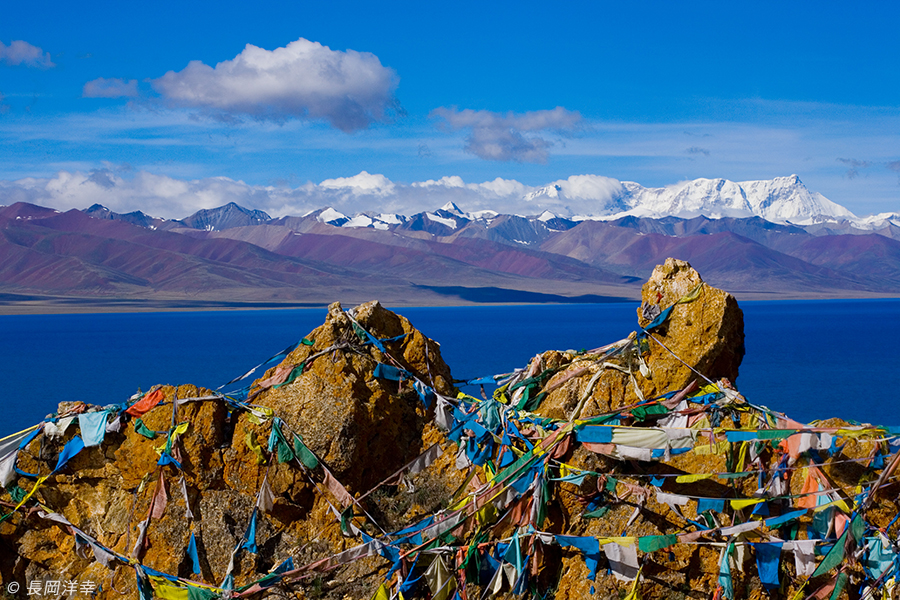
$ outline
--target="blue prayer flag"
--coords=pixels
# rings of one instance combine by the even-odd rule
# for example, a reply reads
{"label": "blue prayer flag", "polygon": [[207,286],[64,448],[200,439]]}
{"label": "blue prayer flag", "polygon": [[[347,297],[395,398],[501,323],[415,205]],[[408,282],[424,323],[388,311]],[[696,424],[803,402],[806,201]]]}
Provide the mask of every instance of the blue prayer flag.
{"label": "blue prayer flag", "polygon": [[190,538],[189,544],[187,550],[192,562],[192,572],[195,574],[200,574],[201,572],[197,547],[195,536],[194,532],[192,532]]}
{"label": "blue prayer flag", "polygon": [[245,534],[245,540],[242,546],[252,553],[257,553],[257,548],[255,540],[256,538],[257,516],[258,512],[257,508],[254,508],[248,528]]}
{"label": "blue prayer flag", "polygon": [[756,557],[759,575],[761,583],[770,591],[778,589],[780,585],[779,578],[779,564],[783,543],[753,543],[752,545],[756,552]]}
{"label": "blue prayer flag", "polygon": [[84,447],[84,442],[80,437],[76,436],[66,444],[59,456],[57,464],[52,473],[55,473],[61,470],[66,465],[68,461],[80,452]]}
{"label": "blue prayer flag", "polygon": [[612,443],[612,438],[613,428],[605,426],[585,426],[585,427],[575,432],[576,440],[581,443]]}
{"label": "blue prayer flag", "polygon": [[99,411],[97,412],[85,413],[78,415],[79,426],[81,430],[81,435],[83,439],[85,447],[99,446],[103,441],[106,431],[106,426],[108,411]]}

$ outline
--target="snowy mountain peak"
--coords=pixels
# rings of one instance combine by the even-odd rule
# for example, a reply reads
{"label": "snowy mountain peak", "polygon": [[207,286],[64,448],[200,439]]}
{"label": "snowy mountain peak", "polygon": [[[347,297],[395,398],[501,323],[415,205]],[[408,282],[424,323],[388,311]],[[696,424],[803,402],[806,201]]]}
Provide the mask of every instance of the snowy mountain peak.
{"label": "snowy mountain peak", "polygon": [[809,224],[826,221],[852,220],[857,218],[849,210],[829,200],[820,194],[808,190],[797,175],[786,177],[777,177],[771,180],[749,181],[738,184],[745,190],[754,214],[772,222],[788,222],[796,224]]}
{"label": "snowy mountain peak", "polygon": [[710,179],[700,178],[664,188],[645,188],[633,182],[622,182],[626,195],[625,201],[630,208],[625,214],[650,217],[671,216],[691,218],[701,215],[715,218],[730,217],[746,217],[753,216],[753,211],[741,186],[726,179]]}
{"label": "snowy mountain peak", "polygon": [[331,207],[327,207],[319,212],[316,216],[316,220],[322,223],[326,223],[339,226],[349,221],[347,216],[337,211]]}
{"label": "snowy mountain peak", "polygon": [[555,199],[560,197],[562,190],[561,186],[557,184],[550,185],[539,188],[527,194],[524,199],[527,201],[533,201],[541,198],[542,197],[551,198]]}
{"label": "snowy mountain peak", "polygon": [[462,217],[466,216],[464,212],[452,201],[448,201],[447,203],[442,206],[439,210]]}

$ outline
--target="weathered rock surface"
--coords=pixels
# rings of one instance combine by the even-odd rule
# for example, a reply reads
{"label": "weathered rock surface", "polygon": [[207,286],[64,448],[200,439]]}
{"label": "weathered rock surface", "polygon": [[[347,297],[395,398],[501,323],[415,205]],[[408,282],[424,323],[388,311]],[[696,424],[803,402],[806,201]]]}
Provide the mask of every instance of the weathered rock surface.
{"label": "weathered rock surface", "polygon": [[[614,363],[620,370],[589,362],[582,362],[591,375],[570,378],[571,369],[560,369],[547,384],[552,390],[541,405],[539,413],[552,418],[567,419],[581,402],[580,415],[586,417],[625,407],[672,390],[679,390],[698,378],[697,371],[714,381],[724,378],[734,383],[744,352],[743,315],[734,297],[726,292],[704,284],[699,274],[686,262],[670,258],[654,270],[649,280],[642,288],[642,303],[638,311],[639,324],[644,328],[652,321],[645,314],[658,315],[660,311],[695,291],[699,294],[695,300],[677,305],[666,323],[652,333],[642,359],[649,371],[649,378],[641,374],[639,351],[623,352],[606,362]],[[576,358],[551,351],[534,359],[542,365],[537,370],[560,367]],[[593,375],[600,377],[593,383]]]}
{"label": "weathered rock surface", "polygon": [[[491,469],[473,465],[435,424],[435,401],[426,408],[408,376],[397,380],[373,375],[378,363],[401,369],[446,398],[456,398],[449,367],[442,360],[438,343],[425,337],[404,318],[371,301],[345,313],[338,303],[330,307],[325,321],[279,363],[252,384],[247,405],[235,406],[219,400],[173,402],[212,394],[189,385],[161,387],[164,401],[140,417],[147,430],[160,432],[151,440],[130,422],[119,432],[108,433],[101,447],[86,448],[36,490],[32,500],[0,524],[0,584],[46,579],[87,579],[103,585],[98,598],[138,597],[134,568],[116,561],[106,568],[60,524],[41,517],[37,507],[57,513],[119,555],[134,557],[155,570],[219,587],[235,552],[235,586],[255,581],[290,557],[298,567],[358,545],[361,539],[342,533],[338,514],[345,509],[320,468],[301,468],[299,460],[280,461],[278,446],[269,447],[273,415],[280,418],[289,445],[295,433],[357,501],[350,524],[379,537],[378,527],[393,532],[490,487]],[[708,447],[651,461],[614,458],[611,445],[575,443],[572,434],[550,450],[544,480],[562,475],[560,463],[592,472],[583,482],[547,484],[542,529],[546,533],[607,538],[671,535],[695,530],[699,515],[694,501],[677,510],[659,501],[658,492],[708,498],[753,498],[758,486],[756,474],[677,483],[674,475],[727,473],[770,465],[782,456],[774,446],[747,447],[725,441],[720,428],[773,426],[748,406],[733,388],[743,353],[743,316],[732,295],[706,285],[687,263],[671,259],[657,268],[643,288],[638,317],[642,328],[677,301],[666,323],[650,330],[645,344],[632,337],[605,349],[581,354],[552,351],[536,356],[519,376],[527,386],[501,388],[498,397],[512,405],[532,399],[536,414],[565,422],[616,413],[621,425],[655,426],[663,419],[684,419],[667,427],[695,427],[709,435]],[[656,552],[640,552],[643,578],[639,585],[643,598],[710,598],[719,584],[720,546],[680,543]],[[583,553],[528,541],[538,594],[559,599],[622,598],[632,586],[607,573],[604,558],[595,582],[590,583]],[[382,556],[371,556],[337,568],[302,573],[291,583],[259,592],[258,596],[301,598],[370,598],[392,564]],[[476,533],[483,553],[534,519],[531,491],[510,504],[510,512],[480,510],[453,532],[463,558]],[[848,434],[823,470],[833,485],[849,490],[878,478],[878,471],[865,463],[877,447],[865,435]],[[680,413],[678,398],[662,412],[643,414],[633,408],[661,394],[709,384],[699,373],[729,390],[720,402]],[[18,467],[26,473],[50,474],[65,443],[77,434],[75,424],[61,437],[39,437],[19,453]],[[765,598],[749,552],[740,554],[743,570],[733,569],[735,597]],[[898,511],[898,483],[890,483],[866,515],[870,523],[883,528]],[[435,443],[445,451],[429,468],[369,492]],[[256,552],[236,551],[243,541],[265,480],[275,499],[271,509],[259,511]],[[168,434],[178,423],[189,423],[171,448],[182,469],[158,465]],[[3,513],[9,513],[20,491],[34,488],[34,477],[19,476],[4,496]],[[782,568],[786,596],[799,589],[792,560],[784,558]],[[194,576],[186,550],[192,531],[199,541],[200,574]],[[546,432],[547,421],[531,419],[521,435],[537,442]],[[718,517],[727,524],[749,518],[749,509],[726,510]],[[609,508],[602,518],[587,518],[584,507],[599,500]],[[788,491],[799,495],[805,480],[798,469],[790,474]],[[147,529],[147,544],[135,551],[141,524],[155,511]],[[461,446],[470,450],[478,435],[463,430]],[[485,594],[469,574],[469,598]],[[60,409],[73,415],[93,408],[75,404]],[[796,531],[805,531],[813,516],[803,516]],[[737,540],[761,540],[759,532],[748,532]],[[851,563],[846,572],[859,578],[859,563]],[[483,417],[490,411],[491,400],[478,405]],[[771,503],[774,511],[790,509],[780,500]],[[836,419],[820,426],[838,428],[847,426]],[[515,456],[528,454],[527,445],[519,444]],[[670,476],[651,484],[650,475]],[[710,532],[707,542],[723,541]],[[477,442],[490,444],[490,434]]]}
{"label": "weathered rock surface", "polygon": [[[344,538],[328,504],[337,502],[323,490],[322,479],[289,464],[281,464],[266,449],[269,428],[245,412],[232,411],[221,401],[188,402],[179,405],[173,416],[173,400],[211,395],[210,391],[188,386],[163,386],[164,401],[141,417],[148,430],[166,433],[174,423],[189,422],[188,429],[177,441],[195,532],[200,542],[201,576],[193,576],[185,553],[192,529],[181,490],[180,475],[170,467],[158,467],[158,447],[165,444],[165,433],[149,440],[128,424],[121,433],[108,433],[101,448],[88,448],[79,453],[60,474],[52,475],[35,494],[42,505],[60,514],[108,548],[124,556],[131,556],[141,522],[146,518],[162,470],[168,502],[161,517],[153,520],[147,531],[148,544],[141,563],[159,571],[219,585],[231,554],[243,537],[264,477],[268,480],[276,500],[272,512],[259,520],[257,539],[265,541],[257,554],[242,553],[234,572],[237,586],[264,573],[291,556],[296,562],[330,555],[357,541]],[[351,494],[366,491],[440,438],[428,420],[411,385],[373,378],[373,368],[385,358],[372,345],[364,346],[339,304],[331,306],[326,323],[307,335],[313,345],[301,345],[281,363],[291,367],[336,344],[344,347],[316,358],[293,383],[258,393],[253,404],[271,408],[319,456]],[[0,584],[46,579],[92,580],[103,587],[100,598],[137,597],[134,569],[120,564],[112,570],[75,552],[74,537],[55,523],[39,517],[35,511],[22,511],[0,525]],[[452,394],[450,370],[440,357],[440,346],[412,327],[409,321],[370,301],[353,311],[358,323],[378,338],[406,337],[385,344],[404,367],[444,394]],[[62,447],[77,433],[77,423],[70,426],[64,438],[50,442],[33,441],[19,456],[18,468],[31,473],[49,473]],[[345,569],[339,587],[368,586],[370,582],[355,581],[362,564]],[[267,464],[260,464],[247,439],[260,446]],[[21,477],[20,484],[28,490],[34,483]],[[76,414],[88,407],[74,406]],[[277,366],[260,379],[271,377]],[[442,459],[452,461],[452,452]]]}

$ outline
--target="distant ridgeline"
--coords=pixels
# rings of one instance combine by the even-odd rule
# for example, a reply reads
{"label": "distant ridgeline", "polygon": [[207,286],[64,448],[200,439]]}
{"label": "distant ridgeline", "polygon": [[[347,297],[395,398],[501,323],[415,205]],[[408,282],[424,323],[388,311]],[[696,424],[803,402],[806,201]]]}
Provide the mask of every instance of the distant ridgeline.
{"label": "distant ridgeline", "polygon": [[253,597],[474,599],[494,596],[540,598],[646,598],[881,597],[893,590],[898,562],[896,531],[900,429],[832,420],[805,425],[746,399],[733,387],[743,352],[743,315],[732,295],[704,283],[689,263],[668,259],[643,286],[637,331],[627,338],[589,351],[545,351],[514,372],[455,382],[437,344],[375,301],[346,311],[336,302],[322,325],[295,344],[215,392],[190,386],[159,386],[120,405],[101,407],[66,402],[54,418],[0,440],[0,481],[5,489],[0,510],[0,580],[5,590],[21,585],[17,598],[60,589],[93,591],[99,598],[127,597],[178,599]]}
{"label": "distant ridgeline", "polygon": [[[20,202],[0,209],[0,254],[9,260],[0,269],[0,312],[9,306],[50,305],[61,310],[80,305],[113,309],[143,304],[149,308],[325,305],[335,299],[355,303],[376,297],[389,306],[497,302],[590,302],[598,298],[637,299],[641,280],[669,255],[692,262],[709,282],[747,299],[898,296],[900,287],[900,216],[891,213],[863,219],[809,191],[795,177],[738,184],[721,180],[697,180],[677,189],[624,186],[628,197],[600,215],[562,216],[547,210],[527,217],[488,210],[465,212],[451,201],[439,209],[410,215],[362,213],[348,216],[328,207],[300,216],[275,217],[231,203],[177,220],[154,218],[139,211],[120,215],[99,205],[63,212]],[[522,201],[522,210],[569,204],[563,190],[549,187]]]}

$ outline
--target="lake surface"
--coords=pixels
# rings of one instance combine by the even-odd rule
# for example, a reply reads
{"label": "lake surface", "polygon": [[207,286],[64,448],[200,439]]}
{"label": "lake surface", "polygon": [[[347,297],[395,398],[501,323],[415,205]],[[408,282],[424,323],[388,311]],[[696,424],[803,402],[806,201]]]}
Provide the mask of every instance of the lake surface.
{"label": "lake surface", "polygon": [[[295,309],[291,310],[113,314],[0,316],[0,437],[40,421],[62,401],[78,400],[101,405],[124,401],[139,388],[145,390],[155,383],[193,383],[214,389],[298,340],[325,320],[326,309]],[[745,314],[746,354],[736,386],[752,403],[763,404],[803,422],[833,416],[879,424],[900,425],[900,405],[894,385],[900,361],[900,300],[741,302]],[[594,348],[625,337],[636,328],[636,303],[613,304],[405,308],[396,310],[438,343],[455,379],[465,379],[509,371],[524,364],[535,354],[544,350]]]}

